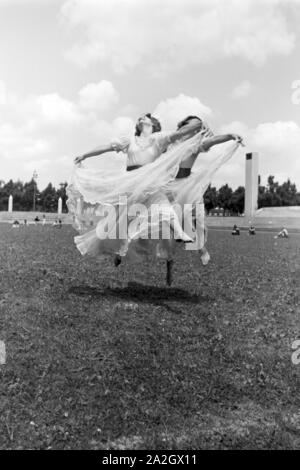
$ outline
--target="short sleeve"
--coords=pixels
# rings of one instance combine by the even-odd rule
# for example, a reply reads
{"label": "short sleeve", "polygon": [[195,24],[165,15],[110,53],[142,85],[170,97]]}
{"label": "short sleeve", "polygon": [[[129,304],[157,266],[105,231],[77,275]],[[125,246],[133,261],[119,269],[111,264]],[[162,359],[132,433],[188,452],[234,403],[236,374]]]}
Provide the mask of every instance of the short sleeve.
{"label": "short sleeve", "polygon": [[124,152],[126,153],[130,144],[130,140],[129,138],[125,136],[120,136],[122,137],[113,138],[111,141],[111,145],[114,151],[119,152]]}
{"label": "short sleeve", "polygon": [[192,155],[197,155],[200,153],[207,153],[208,151],[204,146],[205,142],[209,139],[205,138],[203,140],[203,136],[199,133],[197,133],[193,138],[189,139],[188,139],[184,142],[189,142],[190,140],[191,144],[189,148]]}
{"label": "short sleeve", "polygon": [[169,131],[161,131],[163,132],[158,132],[153,134],[153,138],[156,144],[162,153],[163,152],[168,148],[168,147],[171,143],[171,141],[170,136],[175,132]]}

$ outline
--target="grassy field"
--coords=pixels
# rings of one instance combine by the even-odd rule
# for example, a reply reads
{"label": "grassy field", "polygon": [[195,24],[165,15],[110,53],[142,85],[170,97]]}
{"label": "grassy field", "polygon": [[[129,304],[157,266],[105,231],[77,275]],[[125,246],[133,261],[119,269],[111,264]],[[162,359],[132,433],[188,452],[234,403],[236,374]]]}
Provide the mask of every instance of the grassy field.
{"label": "grassy field", "polygon": [[213,261],[206,267],[202,267],[195,252],[185,253],[178,247],[174,285],[170,288],[165,287],[165,266],[162,262],[134,265],[124,264],[116,271],[111,258],[95,261],[81,257],[73,245],[74,230],[68,225],[61,230],[50,227],[32,227],[12,230],[9,225],[0,224],[0,340],[5,341],[7,352],[7,364],[0,366],[0,449],[209,449],[287,448],[300,449],[300,366],[293,365],[291,359],[293,341],[300,337],[300,234],[294,234],[287,240],[274,240],[272,233],[259,233],[253,238],[242,232],[241,237],[232,237],[229,232],[210,231],[208,247]]}

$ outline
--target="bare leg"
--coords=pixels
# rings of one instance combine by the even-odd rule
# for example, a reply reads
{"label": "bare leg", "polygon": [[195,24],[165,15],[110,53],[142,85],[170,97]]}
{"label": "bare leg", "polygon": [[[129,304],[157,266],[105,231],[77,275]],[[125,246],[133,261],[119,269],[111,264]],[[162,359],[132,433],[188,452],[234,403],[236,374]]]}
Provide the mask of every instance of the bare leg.
{"label": "bare leg", "polygon": [[168,286],[172,286],[171,285],[173,281],[173,269],[174,261],[172,260],[167,260],[167,272],[166,281]]}
{"label": "bare leg", "polygon": [[207,265],[210,260],[210,256],[205,246],[200,250],[201,259],[202,263],[204,266]]}
{"label": "bare leg", "polygon": [[174,232],[174,238],[179,241],[182,241],[188,243],[192,243],[194,240],[185,233],[176,217],[174,218],[172,217],[170,221],[170,225]]}
{"label": "bare leg", "polygon": [[122,258],[119,254],[115,254],[114,260],[114,264],[116,268],[117,267],[121,264],[122,260]]}
{"label": "bare leg", "polygon": [[126,255],[128,248],[129,243],[128,239],[126,239],[122,241],[121,247],[119,250],[115,255],[114,259],[114,263],[115,267],[117,267],[121,264],[122,260],[122,257]]}

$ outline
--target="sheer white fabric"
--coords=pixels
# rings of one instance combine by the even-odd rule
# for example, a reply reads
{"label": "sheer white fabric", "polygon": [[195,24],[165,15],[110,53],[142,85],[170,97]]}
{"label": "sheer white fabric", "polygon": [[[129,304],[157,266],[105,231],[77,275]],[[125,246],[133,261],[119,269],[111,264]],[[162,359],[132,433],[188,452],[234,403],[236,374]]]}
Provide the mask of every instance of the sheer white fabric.
{"label": "sheer white fabric", "polygon": [[174,179],[178,171],[179,165],[183,155],[198,153],[201,145],[202,135],[198,134],[193,137],[181,143],[177,146],[163,154],[151,163],[131,172],[121,172],[116,168],[98,171],[90,169],[82,164],[75,166],[68,191],[71,198],[74,190],[81,195],[84,201],[91,204],[119,204],[119,196],[127,196],[130,203],[140,202],[157,191],[163,190],[168,183]]}
{"label": "sheer white fabric", "polygon": [[[185,222],[184,231],[190,236],[195,239],[194,243],[189,243],[185,245],[185,250],[199,250],[203,248],[207,240],[207,230],[205,224],[205,212],[203,198],[205,192],[217,170],[233,156],[239,146],[237,143],[228,142],[212,148],[209,152],[205,152],[201,143],[197,148],[197,163],[192,169],[191,175],[185,178],[173,179],[164,187],[163,196],[161,190],[155,197],[151,195],[151,219],[140,216],[140,225],[133,235],[137,238],[145,236],[151,232],[152,237],[159,238],[161,232],[160,221],[169,221],[175,211],[181,221]],[[187,157],[188,152],[181,153],[181,160]],[[177,146],[171,150],[177,150]],[[150,203],[146,204],[150,207]]]}
{"label": "sheer white fabric", "polygon": [[127,166],[135,166],[139,165],[141,166],[148,164],[152,162],[165,151],[166,151],[170,143],[170,134],[173,132],[158,132],[151,135],[148,141],[146,146],[141,146],[138,142],[141,137],[135,136],[131,138],[125,137],[116,138],[112,139],[111,144],[113,148],[116,152],[122,152],[127,154]]}
{"label": "sheer white fabric", "polygon": [[[71,180],[67,189],[69,212],[73,215],[74,226],[81,234],[74,239],[77,247],[82,254],[89,254],[97,256],[107,253],[119,252],[133,256],[152,252],[162,258],[170,258],[174,249],[171,245],[170,240],[161,240],[161,229],[159,219],[155,217],[149,217],[149,212],[153,204],[158,204],[161,215],[161,220],[168,222],[174,207],[178,205],[182,207],[186,204],[192,205],[198,203],[203,205],[203,195],[215,172],[232,157],[240,144],[230,143],[220,145],[204,154],[202,144],[203,135],[197,133],[195,136],[181,143],[164,153],[154,161],[130,172],[108,168],[104,171],[99,172],[90,169],[82,164],[75,166]],[[134,223],[132,230],[122,236],[112,224],[109,228],[109,215],[104,211],[113,208],[117,213],[118,222],[122,225],[122,218],[126,217],[129,224],[136,221],[136,217],[131,217],[121,209],[126,205],[129,210],[135,204],[144,204],[148,211],[142,213],[139,218],[139,224]],[[197,158],[197,164],[189,177],[182,179],[175,179],[182,159],[195,153],[200,155]],[[191,244],[188,249],[202,248],[206,240],[204,221],[204,205],[198,216],[198,221],[195,244]],[[168,137],[160,135],[160,152],[166,145]],[[149,229],[156,240],[142,239],[149,235]],[[135,239],[128,243],[128,237]],[[107,238],[102,238],[104,231]],[[190,206],[185,210],[192,210]]]}

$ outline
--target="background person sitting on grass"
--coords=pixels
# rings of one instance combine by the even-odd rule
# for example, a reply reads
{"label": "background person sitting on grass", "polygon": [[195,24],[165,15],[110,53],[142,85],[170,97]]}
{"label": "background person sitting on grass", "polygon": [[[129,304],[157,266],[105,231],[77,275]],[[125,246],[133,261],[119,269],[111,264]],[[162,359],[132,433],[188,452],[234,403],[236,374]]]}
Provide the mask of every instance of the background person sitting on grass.
{"label": "background person sitting on grass", "polygon": [[232,231],[232,235],[238,235],[239,237],[240,233],[240,230],[237,226],[236,224],[235,224]]}
{"label": "background person sitting on grass", "polygon": [[273,238],[287,238],[289,237],[288,232],[286,228],[284,228]]}

